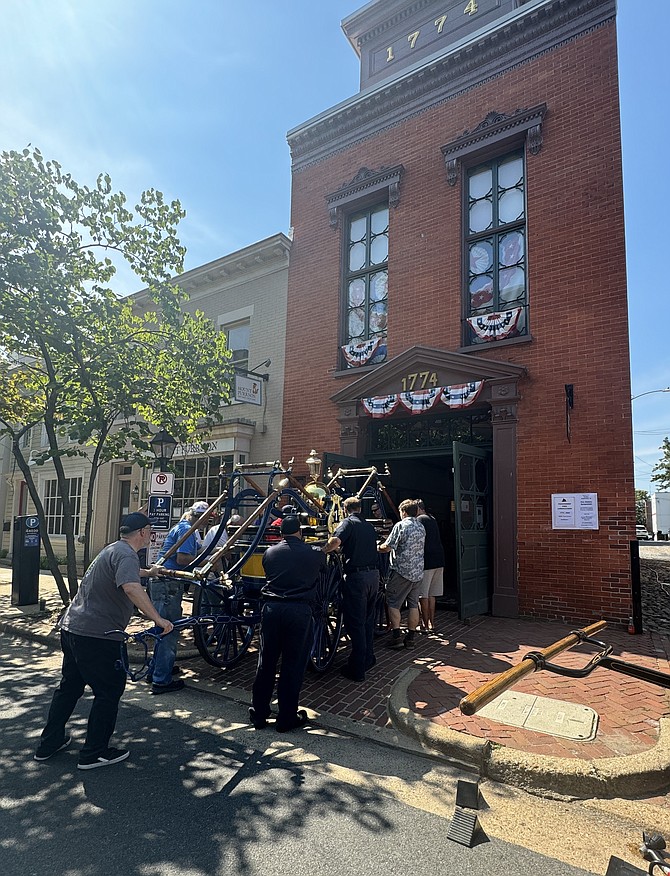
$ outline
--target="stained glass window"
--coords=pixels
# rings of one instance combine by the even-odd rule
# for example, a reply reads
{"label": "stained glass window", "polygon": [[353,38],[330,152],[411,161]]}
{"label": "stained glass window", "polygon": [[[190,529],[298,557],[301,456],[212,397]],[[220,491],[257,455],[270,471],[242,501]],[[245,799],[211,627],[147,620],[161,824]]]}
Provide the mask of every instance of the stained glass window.
{"label": "stained glass window", "polygon": [[528,330],[527,308],[528,302],[527,290],[525,180],[524,156],[522,152],[515,153],[473,168],[467,173],[466,238],[466,315],[464,330],[466,344],[480,344],[526,334]]}
{"label": "stained glass window", "polygon": [[376,339],[380,342],[368,364],[375,364],[386,359],[385,341],[387,331],[388,283],[389,207],[384,204],[350,215],[347,225],[346,260],[345,271],[343,344],[355,346]]}

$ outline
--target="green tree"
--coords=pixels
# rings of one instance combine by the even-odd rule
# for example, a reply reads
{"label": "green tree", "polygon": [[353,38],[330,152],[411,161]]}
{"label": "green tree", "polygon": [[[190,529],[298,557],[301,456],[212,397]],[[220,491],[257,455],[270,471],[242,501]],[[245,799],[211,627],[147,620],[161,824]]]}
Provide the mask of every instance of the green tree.
{"label": "green tree", "polygon": [[635,489],[635,496],[636,524],[641,524],[646,526],[647,522],[647,502],[650,498],[650,494],[645,490],[641,490]]}
{"label": "green tree", "polygon": [[654,466],[650,480],[658,485],[660,491],[670,490],[670,440],[666,436],[660,448],[662,453],[662,457],[658,463]]}
{"label": "green tree", "polygon": [[[90,464],[84,525],[85,565],[88,561],[88,546],[97,472],[106,461],[119,458],[147,464],[151,427],[165,428],[182,441],[221,420],[221,407],[229,401],[231,367],[224,337],[200,312],[192,316],[181,311],[185,295],[170,279],[182,270],[184,250],[177,237],[177,224],[184,214],[178,201],[166,203],[161,193],[153,189],[143,192],[133,214],[127,207],[125,195],[113,192],[109,175],[101,174],[93,188],[77,184],[56,162],[44,160],[38,149],[0,154],[0,360],[0,433],[9,436],[16,465],[21,471],[40,520],[44,548],[64,602],[68,602],[77,589],[74,522],[63,461],[65,457],[80,456]],[[47,532],[45,510],[29,463],[42,465],[53,462],[62,502],[68,562],[68,588],[62,576]],[[117,296],[110,287],[116,272],[115,260],[127,263],[148,291],[153,308],[145,313],[134,312],[130,301]],[[29,461],[20,445],[22,436],[34,426],[45,427],[49,447]]]}

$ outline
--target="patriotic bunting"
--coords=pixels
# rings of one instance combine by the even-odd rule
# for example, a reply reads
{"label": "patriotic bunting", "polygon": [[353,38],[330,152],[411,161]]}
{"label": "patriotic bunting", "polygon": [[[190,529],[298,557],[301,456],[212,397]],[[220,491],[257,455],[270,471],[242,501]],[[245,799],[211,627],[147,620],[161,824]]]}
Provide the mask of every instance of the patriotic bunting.
{"label": "patriotic bunting", "polygon": [[497,312],[471,317],[466,320],[480,340],[490,341],[503,339],[512,335],[516,332],[518,322],[522,312],[523,308],[519,307],[502,312]]}
{"label": "patriotic bunting", "polygon": [[442,388],[438,387],[426,390],[422,390],[411,392],[400,392],[399,397],[400,403],[409,410],[411,414],[419,414],[429,411],[438,401],[442,393]]}
{"label": "patriotic bunting", "polygon": [[464,408],[472,405],[479,395],[483,386],[483,381],[476,381],[464,384],[445,387],[442,390],[441,398],[442,402],[452,409]]}
{"label": "patriotic bunting", "polygon": [[378,336],[366,341],[359,343],[350,343],[342,346],[341,348],[347,363],[353,367],[359,367],[365,364],[374,357],[383,338]]}
{"label": "patriotic bunting", "polygon": [[412,414],[425,413],[433,408],[440,400],[451,409],[458,409],[471,406],[477,399],[484,385],[484,381],[474,381],[469,383],[440,387],[412,392],[402,392],[398,394],[376,397],[362,398],[361,402],[365,411],[374,418],[387,417],[394,413],[401,403]]}
{"label": "patriotic bunting", "polygon": [[365,398],[361,400],[364,408],[367,413],[374,418],[386,417],[391,415],[397,409],[399,402],[398,394],[388,395],[388,396]]}

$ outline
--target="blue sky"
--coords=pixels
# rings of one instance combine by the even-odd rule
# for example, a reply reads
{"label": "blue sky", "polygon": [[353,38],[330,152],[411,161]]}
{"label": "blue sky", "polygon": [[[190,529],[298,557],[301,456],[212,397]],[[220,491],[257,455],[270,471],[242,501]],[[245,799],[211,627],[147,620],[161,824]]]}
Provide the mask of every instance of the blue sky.
{"label": "blue sky", "polygon": [[[0,4],[3,50],[0,54],[0,149],[22,148],[30,142],[61,163],[80,182],[91,183],[102,170],[133,200],[143,188],[156,187],[172,198],[179,198],[187,212],[179,233],[188,250],[185,267],[191,268],[289,228],[290,158],[284,134],[291,128],[358,91],[358,60],[340,28],[340,21],[365,3],[361,0],[257,0],[253,3],[222,0],[4,0]],[[633,395],[670,387],[670,362],[666,310],[669,300],[659,252],[669,245],[666,208],[670,201],[670,180],[664,154],[668,136],[670,0],[619,0],[618,24]],[[663,437],[670,434],[670,392],[649,394],[633,401],[636,487],[650,489],[649,477]],[[121,292],[139,288],[132,276],[120,275]]]}

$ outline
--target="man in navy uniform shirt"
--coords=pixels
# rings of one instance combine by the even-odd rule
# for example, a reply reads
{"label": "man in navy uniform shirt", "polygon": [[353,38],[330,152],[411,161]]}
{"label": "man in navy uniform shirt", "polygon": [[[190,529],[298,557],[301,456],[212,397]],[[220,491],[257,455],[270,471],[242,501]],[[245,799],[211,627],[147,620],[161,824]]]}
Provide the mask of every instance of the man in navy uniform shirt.
{"label": "man in navy uniform shirt", "polygon": [[375,527],[361,516],[362,504],[359,498],[350,497],[343,503],[345,511],[348,515],[337,528],[324,547],[326,553],[341,547],[344,555],[343,615],[345,628],[351,643],[351,652],[347,663],[340,671],[343,676],[358,683],[365,680],[365,674],[376,662],[373,649],[376,602],[379,588],[379,564]]}
{"label": "man in navy uniform shirt", "polygon": [[277,690],[278,702],[278,714],[275,727],[278,732],[286,732],[303,726],[307,721],[307,712],[298,709],[299,696],[312,642],[313,615],[312,610],[315,589],[321,569],[327,564],[322,547],[306,545],[303,540],[298,517],[291,515],[281,520],[280,531],[283,539],[277,544],[267,548],[262,560],[267,582],[261,589],[262,601],[259,658],[252,694],[251,721],[256,729],[264,728],[271,713],[270,704],[274,687],[277,664],[281,656],[281,667]]}

